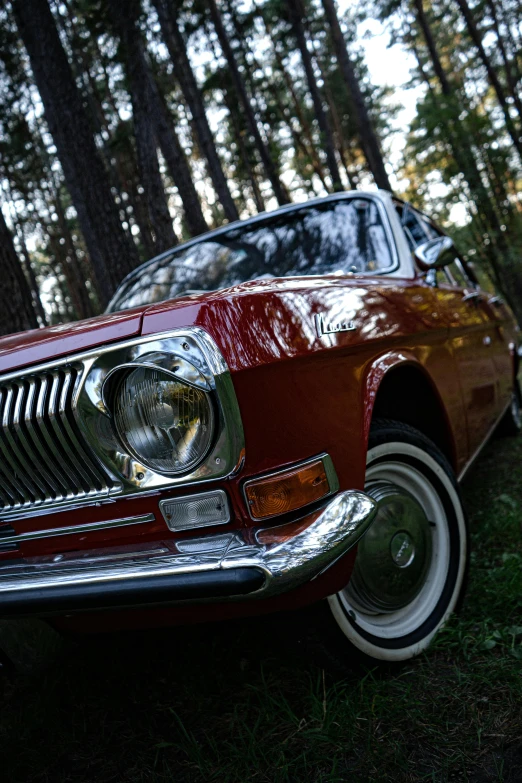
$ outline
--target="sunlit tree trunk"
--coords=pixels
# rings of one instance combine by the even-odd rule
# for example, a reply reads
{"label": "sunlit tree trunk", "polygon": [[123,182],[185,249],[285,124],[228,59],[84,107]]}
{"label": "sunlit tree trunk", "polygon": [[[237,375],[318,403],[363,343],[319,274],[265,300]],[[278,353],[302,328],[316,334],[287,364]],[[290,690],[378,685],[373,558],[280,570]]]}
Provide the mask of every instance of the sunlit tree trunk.
{"label": "sunlit tree trunk", "polygon": [[499,216],[483,181],[470,145],[470,139],[466,137],[466,130],[459,121],[458,117],[460,110],[451,85],[442,65],[431,28],[423,6],[423,0],[413,0],[417,20],[429,53],[431,62],[445,100],[445,107],[450,120],[447,122],[452,153],[469,185],[480,220],[485,222],[487,230],[491,237],[492,252],[489,256],[490,263],[505,295],[519,319],[522,319],[522,281],[519,273],[514,265],[509,246],[504,234]]}
{"label": "sunlit tree trunk", "polygon": [[261,135],[250,100],[231,45],[218,8],[215,0],[208,0],[208,7],[212,21],[216,31],[223,54],[228,64],[238,98],[244,111],[248,128],[255,142],[264,168],[273,190],[278,203],[282,205],[290,202],[288,192],[281,181],[273,159],[268,148]]}
{"label": "sunlit tree trunk", "polygon": [[507,130],[522,161],[522,144],[519,131],[517,129],[511,117],[507,100],[506,95],[495,70],[484,48],[482,41],[482,36],[475,23],[472,12],[466,0],[456,0],[466,23],[467,29],[470,37],[477,49],[480,58],[487,72],[488,79],[494,90],[504,115]]}
{"label": "sunlit tree trunk", "polygon": [[153,119],[153,110],[150,104],[149,75],[140,33],[137,27],[137,21],[140,9],[138,0],[131,0],[124,6],[117,0],[108,0],[113,20],[121,40],[120,49],[124,62],[132,104],[134,130],[140,181],[144,191],[144,198],[154,239],[154,252],[159,254],[178,243],[174,232],[159,164],[157,150],[157,139]]}
{"label": "sunlit tree trunk", "polygon": [[[506,43],[500,29],[500,23],[496,0],[487,0],[487,5],[490,10],[496,37],[504,66],[505,76],[514,104],[517,110],[520,122],[522,122],[522,102],[521,98],[522,86],[522,74],[518,65],[519,49],[517,45],[513,46],[514,51],[511,57],[508,55]],[[522,8],[520,8],[520,15],[522,18]]]}
{"label": "sunlit tree trunk", "polygon": [[335,153],[335,145],[331,128],[326,114],[324,110],[322,98],[320,93],[315,74],[311,55],[308,49],[303,20],[303,9],[301,0],[287,0],[292,25],[304,68],[308,86],[320,132],[320,135],[332,181],[333,190],[338,191],[343,189],[342,183]]}
{"label": "sunlit tree trunk", "polygon": [[377,136],[364,99],[355,70],[350,58],[342,32],[335,5],[334,0],[321,0],[331,33],[338,62],[354,106],[354,124],[356,125],[362,148],[370,170],[378,187],[391,191],[391,185],[385,167]]}
{"label": "sunlit tree trunk", "polygon": [[161,26],[162,34],[175,68],[175,74],[190,112],[194,129],[200,149],[206,159],[209,173],[226,217],[230,220],[237,220],[239,215],[230,191],[222,166],[208,121],[202,96],[194,75],[186,49],[186,45],[179,27],[177,11],[175,5],[164,0],[153,0]]}

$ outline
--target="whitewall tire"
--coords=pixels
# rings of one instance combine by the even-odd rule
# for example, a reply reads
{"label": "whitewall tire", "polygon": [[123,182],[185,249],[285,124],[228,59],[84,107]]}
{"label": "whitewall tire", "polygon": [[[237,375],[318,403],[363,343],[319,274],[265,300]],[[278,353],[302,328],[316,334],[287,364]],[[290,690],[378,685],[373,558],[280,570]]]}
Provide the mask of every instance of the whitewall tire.
{"label": "whitewall tire", "polygon": [[456,608],[462,595],[466,579],[468,558],[468,539],[466,521],[456,481],[450,465],[436,446],[418,431],[399,422],[378,419],[372,426],[367,458],[366,491],[378,501],[379,507],[376,519],[359,545],[353,574],[346,588],[328,599],[328,607],[337,630],[341,632],[346,648],[369,660],[392,663],[407,660],[422,653]]}

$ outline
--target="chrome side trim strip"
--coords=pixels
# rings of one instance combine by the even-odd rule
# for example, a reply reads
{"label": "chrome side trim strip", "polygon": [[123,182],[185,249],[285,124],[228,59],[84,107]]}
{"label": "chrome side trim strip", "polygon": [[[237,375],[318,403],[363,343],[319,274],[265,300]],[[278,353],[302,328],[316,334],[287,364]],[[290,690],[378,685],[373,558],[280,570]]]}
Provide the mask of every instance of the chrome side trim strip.
{"label": "chrome side trim strip", "polygon": [[155,516],[152,512],[144,515],[98,522],[35,531],[13,535],[8,538],[9,543],[21,543],[21,542],[67,535],[79,534],[125,526],[149,523],[155,521]]}

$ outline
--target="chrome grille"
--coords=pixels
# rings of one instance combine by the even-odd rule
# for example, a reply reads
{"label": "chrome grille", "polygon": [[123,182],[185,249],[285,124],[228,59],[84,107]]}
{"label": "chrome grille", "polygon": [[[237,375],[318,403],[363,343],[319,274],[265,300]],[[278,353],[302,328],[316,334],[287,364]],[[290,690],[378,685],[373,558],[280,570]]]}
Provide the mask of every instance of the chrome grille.
{"label": "chrome grille", "polygon": [[0,383],[0,517],[13,512],[73,501],[107,496],[115,486],[115,482],[98,462],[81,435],[74,418],[73,403],[74,391],[82,370],[67,365]]}

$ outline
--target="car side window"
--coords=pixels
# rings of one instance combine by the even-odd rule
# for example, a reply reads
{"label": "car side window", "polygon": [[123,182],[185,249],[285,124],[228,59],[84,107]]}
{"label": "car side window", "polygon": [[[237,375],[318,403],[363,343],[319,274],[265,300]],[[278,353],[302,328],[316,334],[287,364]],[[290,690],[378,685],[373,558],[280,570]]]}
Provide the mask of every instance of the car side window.
{"label": "car side window", "polygon": [[449,284],[461,288],[465,288],[474,287],[474,283],[468,278],[460,260],[457,258],[442,270]]}
{"label": "car side window", "polygon": [[[395,207],[401,219],[401,223],[412,252],[421,244],[444,234],[438,230],[422,215],[409,205],[399,202],[395,202]],[[444,284],[466,289],[480,287],[473,271],[468,268],[464,261],[457,257],[454,261],[442,269],[436,270],[436,279],[438,285]]]}
{"label": "car side window", "polygon": [[394,200],[394,205],[401,221],[401,225],[403,229],[409,247],[412,252],[420,245],[430,240],[439,236],[439,232],[424,217],[408,204]]}

